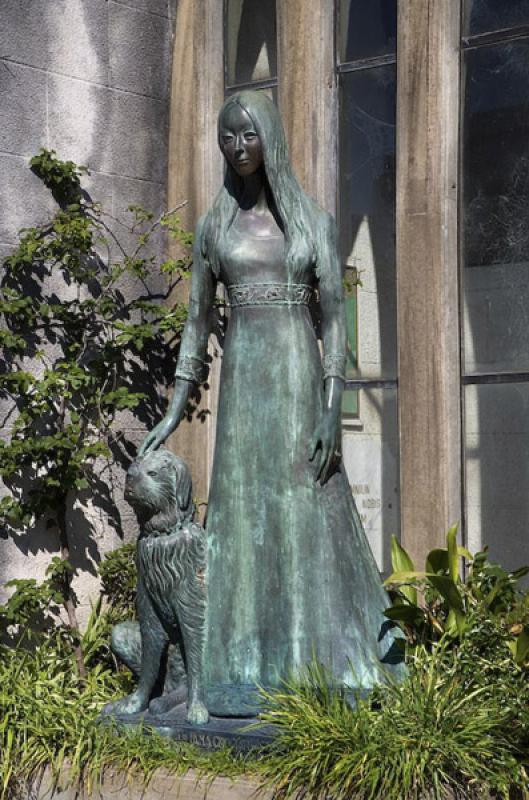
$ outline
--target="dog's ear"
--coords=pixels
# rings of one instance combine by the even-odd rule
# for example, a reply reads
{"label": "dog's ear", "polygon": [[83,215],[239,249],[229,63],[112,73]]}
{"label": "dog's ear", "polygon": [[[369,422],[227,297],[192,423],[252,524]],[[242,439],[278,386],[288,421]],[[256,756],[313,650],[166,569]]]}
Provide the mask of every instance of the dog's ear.
{"label": "dog's ear", "polygon": [[184,512],[188,512],[190,510],[192,503],[192,481],[190,473],[185,462],[180,460],[175,465],[176,489],[176,497],[179,509]]}

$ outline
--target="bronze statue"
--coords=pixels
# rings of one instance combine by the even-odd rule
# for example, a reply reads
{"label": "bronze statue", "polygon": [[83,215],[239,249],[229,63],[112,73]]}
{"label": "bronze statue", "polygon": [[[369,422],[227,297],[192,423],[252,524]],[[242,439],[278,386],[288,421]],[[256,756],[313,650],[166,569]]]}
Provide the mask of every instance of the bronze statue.
{"label": "bronze statue", "polygon": [[[187,720],[196,724],[208,722],[208,713],[203,701],[202,658],[206,596],[205,579],[206,545],[203,527],[193,522],[194,509],[191,478],[185,462],[163,449],[151,452],[133,462],[127,473],[125,496],[136,512],[140,527],[137,551],[138,584],[136,605],[139,623],[127,622],[116,625],[112,633],[112,649],[139,677],[138,687],[131,695],[109,704],[103,710],[104,714],[129,715],[149,709],[154,714],[164,713],[187,699]],[[163,678],[163,695],[150,703],[154,688]],[[187,684],[187,691],[182,692],[184,679]]]}
{"label": "bronze statue", "polygon": [[[206,624],[204,658],[205,703],[211,715],[252,716],[260,708],[255,686],[272,687],[316,656],[342,683],[365,689],[384,680],[386,670],[398,673],[403,667],[393,661],[393,634],[382,613],[388,604],[341,462],[341,403],[344,380],[346,335],[341,266],[337,251],[334,219],[303,192],[291,169],[282,124],[276,107],[263,92],[243,91],[227,98],[219,114],[218,141],[226,162],[225,181],[209,212],[197,223],[189,314],[182,340],[172,400],[166,416],[144,440],[139,453],[152,453],[180,423],[194,386],[205,379],[210,313],[219,280],[226,286],[230,310],[221,374],[216,443],[206,528],[208,544]],[[323,352],[322,360],[309,304],[319,303]]]}

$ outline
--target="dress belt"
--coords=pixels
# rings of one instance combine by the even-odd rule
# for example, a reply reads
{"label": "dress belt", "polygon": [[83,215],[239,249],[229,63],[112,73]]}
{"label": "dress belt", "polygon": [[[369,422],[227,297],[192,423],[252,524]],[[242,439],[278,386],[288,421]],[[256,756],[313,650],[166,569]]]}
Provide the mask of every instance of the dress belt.
{"label": "dress belt", "polygon": [[227,287],[230,308],[248,306],[273,305],[309,305],[313,292],[312,288],[309,284],[289,283],[257,283],[253,284],[232,284]]}

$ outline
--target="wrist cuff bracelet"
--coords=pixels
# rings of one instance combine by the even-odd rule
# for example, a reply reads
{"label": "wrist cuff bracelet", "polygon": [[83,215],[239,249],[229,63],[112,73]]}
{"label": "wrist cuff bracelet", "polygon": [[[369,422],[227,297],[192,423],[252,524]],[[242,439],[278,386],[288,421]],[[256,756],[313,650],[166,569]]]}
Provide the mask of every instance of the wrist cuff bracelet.
{"label": "wrist cuff bracelet", "polygon": [[345,377],[346,355],[343,353],[331,353],[329,354],[325,354],[323,360],[323,365],[324,379],[331,377],[337,377],[344,381],[345,381]]}
{"label": "wrist cuff bracelet", "polygon": [[180,355],[178,359],[177,366],[175,372],[175,377],[198,384],[204,383],[207,378],[208,372],[208,368],[205,362],[201,358],[184,355]]}

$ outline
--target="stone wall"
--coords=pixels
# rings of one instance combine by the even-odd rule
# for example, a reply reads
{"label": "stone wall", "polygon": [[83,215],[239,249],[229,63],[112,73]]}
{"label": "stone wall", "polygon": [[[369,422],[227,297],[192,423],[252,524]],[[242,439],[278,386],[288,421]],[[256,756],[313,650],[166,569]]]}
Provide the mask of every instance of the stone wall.
{"label": "stone wall", "polygon": [[[139,780],[130,781],[125,774],[118,774],[107,778],[89,794],[93,800],[155,800],[211,800],[272,800],[273,791],[260,787],[259,781],[249,776],[240,776],[234,779],[219,776],[212,780],[210,776],[200,776],[191,771],[181,776],[175,776],[159,769],[146,788]],[[46,770],[41,785],[35,787],[31,795],[33,800],[77,800],[79,793],[75,788],[53,790],[52,778]]]}
{"label": "stone wall", "polygon": [[[94,200],[100,201],[115,218],[126,219],[128,205],[137,203],[158,213],[166,207],[169,100],[173,34],[176,0],[2,0],[0,7],[0,258],[8,254],[16,241],[18,229],[44,222],[55,208],[50,195],[28,168],[28,160],[42,146],[55,149],[59,157],[89,166],[91,175],[82,182]],[[89,596],[96,590],[95,565],[102,553],[135,535],[134,519],[122,499],[123,472],[108,467],[106,472],[120,513],[115,524],[87,498],[85,507],[72,510],[69,521],[74,548],[71,560],[80,572],[74,584],[81,603],[81,618],[87,614]],[[41,577],[49,558],[47,531],[38,529],[29,536],[9,537],[0,530],[0,584],[14,577]],[[144,431],[131,413],[119,420],[125,434],[134,441],[141,440]],[[8,437],[11,418],[5,406],[0,416],[2,435]],[[165,245],[160,238],[154,246],[160,254]]]}

